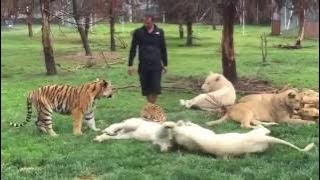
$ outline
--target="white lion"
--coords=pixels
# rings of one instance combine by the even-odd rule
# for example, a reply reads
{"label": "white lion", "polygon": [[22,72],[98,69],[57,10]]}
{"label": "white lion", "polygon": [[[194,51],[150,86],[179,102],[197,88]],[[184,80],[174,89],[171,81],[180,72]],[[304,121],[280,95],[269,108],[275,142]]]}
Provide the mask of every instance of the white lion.
{"label": "white lion", "polygon": [[[216,155],[220,157],[226,158],[239,155],[251,153],[262,152],[269,148],[273,144],[282,144],[303,152],[309,151],[310,149],[314,147],[314,143],[311,143],[302,149],[288,142],[281,139],[275,137],[269,136],[270,132],[271,131],[260,125],[256,128],[246,133],[231,133],[217,134],[210,130],[193,123],[192,122],[178,121],[175,126],[169,123],[167,127],[165,122],[164,124],[167,128],[172,129],[172,131],[166,130],[166,133],[172,133],[173,139],[174,139],[174,143],[187,149],[191,151],[198,151]],[[168,135],[165,137],[169,137]]]}
{"label": "white lion", "polygon": [[168,128],[172,125],[175,123],[167,121],[165,126],[162,124],[152,121],[148,121],[143,118],[131,118],[118,123],[116,123],[111,125],[102,131],[103,134],[95,137],[94,141],[101,142],[106,140],[115,139],[135,139],[141,141],[151,141],[152,143],[160,146],[160,151],[163,152],[167,151],[172,145],[172,137],[170,137],[172,133],[167,132],[167,130],[172,130]]}
{"label": "white lion", "polygon": [[235,103],[236,97],[236,92],[231,82],[224,77],[223,75],[215,73],[210,72],[209,76],[206,79],[204,83],[201,88],[205,93],[199,95],[190,100],[188,100],[180,99],[180,104],[188,108],[197,108],[208,111],[216,111],[220,109],[222,107],[232,105]]}

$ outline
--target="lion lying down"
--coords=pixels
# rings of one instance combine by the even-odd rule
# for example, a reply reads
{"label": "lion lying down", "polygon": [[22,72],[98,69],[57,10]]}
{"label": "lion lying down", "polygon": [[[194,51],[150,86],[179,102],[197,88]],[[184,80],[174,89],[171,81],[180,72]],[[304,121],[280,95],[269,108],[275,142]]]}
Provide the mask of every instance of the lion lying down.
{"label": "lion lying down", "polygon": [[301,149],[290,143],[274,137],[268,136],[271,132],[269,130],[261,126],[247,133],[236,133],[216,134],[212,131],[190,122],[178,121],[177,123],[168,121],[161,124],[151,121],[147,121],[142,118],[131,118],[120,123],[116,123],[111,125],[104,130],[102,135],[96,136],[95,141],[101,142],[105,140],[116,139],[135,139],[141,141],[150,141],[154,144],[159,146],[161,151],[165,152],[175,145],[181,146],[192,151],[200,151],[216,155],[220,157],[226,157],[235,156],[248,153],[263,152],[272,144],[283,144],[291,147],[299,151],[305,152],[310,150],[314,146],[313,142],[303,149]]}
{"label": "lion lying down", "polygon": [[[169,123],[163,136],[173,137],[174,141],[177,145],[181,146],[191,151],[199,151],[215,155],[225,158],[250,153],[262,152],[269,148],[273,144],[281,144],[289,146],[299,151],[305,152],[309,150],[314,147],[314,143],[311,143],[303,149],[301,149],[292,144],[288,142],[275,137],[269,136],[270,131],[262,126],[260,126],[246,133],[234,133],[216,134],[212,131],[204,128],[196,124],[190,122],[178,121],[173,127],[172,123]],[[167,132],[170,135],[165,135]],[[166,123],[163,124],[166,126]],[[173,131],[167,130],[169,129]]]}
{"label": "lion lying down", "polygon": [[279,122],[283,122],[299,124],[315,124],[317,122],[298,119],[292,119],[291,117],[294,111],[298,111],[300,107],[300,97],[296,90],[291,89],[285,91],[278,94],[270,94],[252,95],[246,96],[238,101],[240,102],[234,105],[227,109],[227,113],[221,118],[219,120],[207,122],[207,125],[210,126],[221,123],[225,121],[229,118],[240,123],[241,123],[241,127],[248,128],[254,128],[253,124],[254,125],[274,125]]}
{"label": "lion lying down", "polygon": [[135,139],[141,141],[150,141],[154,144],[160,146],[160,151],[167,151],[172,145],[172,138],[170,133],[166,132],[171,123],[172,126],[175,123],[171,122],[166,122],[166,126],[156,122],[147,120],[143,118],[131,118],[118,123],[116,123],[111,125],[102,131],[103,134],[95,137],[94,141],[101,142],[106,140],[117,139]]}
{"label": "lion lying down", "polygon": [[231,105],[233,105],[236,99],[236,93],[234,88],[231,82],[226,79],[223,75],[215,73],[210,72],[209,76],[206,79],[204,83],[201,88],[205,93],[201,94],[197,96],[192,99],[188,100],[181,99],[180,101],[180,105],[184,106],[187,108],[197,108],[202,110],[211,111],[219,111],[221,107]]}

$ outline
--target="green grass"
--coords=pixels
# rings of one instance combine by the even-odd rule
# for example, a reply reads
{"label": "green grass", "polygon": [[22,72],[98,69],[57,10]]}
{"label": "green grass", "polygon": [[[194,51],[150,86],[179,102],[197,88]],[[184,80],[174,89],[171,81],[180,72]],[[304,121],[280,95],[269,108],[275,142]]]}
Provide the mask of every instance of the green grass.
{"label": "green grass", "polygon": [[[72,135],[72,122],[69,116],[54,114],[54,128],[60,136],[56,138],[51,138],[38,132],[32,122],[22,129],[9,128],[9,121],[22,122],[25,118],[25,96],[27,92],[45,84],[64,83],[76,85],[102,77],[111,79],[115,86],[138,85],[138,76],[129,77],[126,72],[126,64],[117,65],[110,69],[104,68],[82,69],[72,72],[66,72],[60,69],[58,76],[46,76],[42,54],[40,26],[34,27],[35,35],[32,39],[27,37],[27,30],[25,26],[17,26],[15,30],[1,32],[1,170],[1,179],[64,179],[85,178],[108,179],[135,179],[139,180],[150,179],[281,179],[318,179],[319,175],[319,141],[318,126],[303,126],[283,125],[271,128],[272,135],[289,141],[301,147],[311,142],[315,142],[318,146],[309,153],[301,153],[278,144],[263,154],[253,154],[227,161],[203,154],[191,153],[183,151],[179,152],[160,153],[151,143],[143,143],[132,140],[114,141],[99,144],[92,141],[96,134],[84,127],[84,136],[76,137]],[[272,46],[282,43],[293,43],[295,38],[268,36],[268,65],[263,66],[261,61],[260,36],[263,32],[270,33],[271,27],[247,26],[244,37],[239,26],[235,28],[235,44],[238,75],[242,77],[256,77],[270,81],[278,87],[288,83],[295,87],[318,88],[319,62],[319,48],[318,41],[306,40],[302,43],[307,47],[297,50],[276,49]],[[209,26],[198,25],[194,27],[195,41],[199,46],[191,47],[180,47],[186,41],[178,39],[178,26],[160,24],[166,33],[169,56],[169,72],[164,78],[171,76],[187,76],[191,75],[205,77],[209,71],[221,72],[221,58],[219,53],[221,36],[221,28],[213,32]],[[137,116],[145,100],[140,94],[139,89],[119,90],[114,99],[102,100],[97,103],[96,116],[98,127],[103,128],[110,124],[128,118]],[[190,98],[195,95],[190,93],[174,92],[164,90],[159,99],[159,104],[164,107],[170,120],[189,119],[204,126],[204,122],[217,118],[202,111],[186,110],[178,105],[178,98]],[[82,52],[79,36],[75,29],[63,28],[61,33],[58,27],[53,26],[53,31],[54,54],[60,55],[69,52]],[[104,25],[98,25],[89,36],[93,51],[108,50],[108,28]],[[130,45],[130,31],[141,25],[131,24],[124,27],[117,26],[118,35]],[[229,122],[214,128],[217,133],[234,131],[246,132],[235,123]],[[77,63],[63,59],[57,59],[63,67],[77,67]],[[126,61],[128,53],[128,49],[119,49],[120,54]]]}

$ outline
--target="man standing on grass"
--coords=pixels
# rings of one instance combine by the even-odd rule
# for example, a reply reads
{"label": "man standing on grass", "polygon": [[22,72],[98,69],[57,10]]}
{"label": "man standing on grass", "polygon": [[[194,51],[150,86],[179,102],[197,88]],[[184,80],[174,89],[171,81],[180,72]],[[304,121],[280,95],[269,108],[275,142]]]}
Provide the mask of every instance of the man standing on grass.
{"label": "man standing on grass", "polygon": [[138,45],[139,51],[139,61],[138,70],[142,92],[142,95],[147,97],[147,101],[151,103],[155,103],[159,94],[161,94],[161,79],[162,73],[166,73],[167,69],[167,53],[165,39],[163,30],[159,28],[154,24],[152,16],[146,16],[144,19],[144,26],[135,30],[133,34],[129,58],[128,66],[128,71],[129,75],[132,75],[134,71],[133,66],[133,61],[136,54],[136,49]]}

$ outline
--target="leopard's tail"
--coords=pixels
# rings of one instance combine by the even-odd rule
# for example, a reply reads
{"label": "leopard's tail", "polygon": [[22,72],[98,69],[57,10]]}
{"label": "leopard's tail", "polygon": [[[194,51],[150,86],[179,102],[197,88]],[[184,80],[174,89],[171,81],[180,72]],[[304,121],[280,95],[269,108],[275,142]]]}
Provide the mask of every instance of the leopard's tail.
{"label": "leopard's tail", "polygon": [[32,113],[32,98],[33,92],[32,92],[28,95],[27,100],[27,111],[26,120],[24,122],[20,123],[16,123],[10,122],[10,126],[17,127],[22,127],[29,122],[30,122]]}

